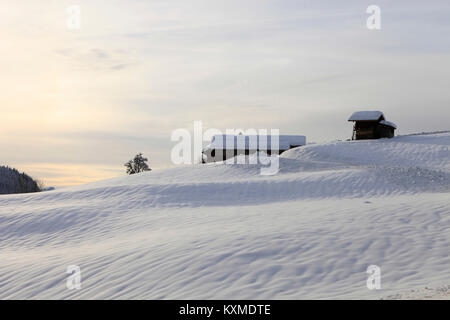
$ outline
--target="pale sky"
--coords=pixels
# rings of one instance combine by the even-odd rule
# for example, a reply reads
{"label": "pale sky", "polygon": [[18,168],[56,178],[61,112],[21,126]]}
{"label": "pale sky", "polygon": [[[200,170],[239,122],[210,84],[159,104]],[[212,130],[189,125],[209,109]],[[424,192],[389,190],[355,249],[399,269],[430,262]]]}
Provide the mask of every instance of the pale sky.
{"label": "pale sky", "polygon": [[[450,1],[277,0],[147,0],[53,0],[0,0],[0,88],[0,164],[13,166],[43,181],[49,186],[72,185],[126,174],[123,164],[140,151],[148,157],[150,166],[155,169],[173,166],[169,153],[175,143],[170,141],[172,131],[179,128],[192,129],[194,121],[200,120],[206,128],[280,129],[280,134],[300,134],[315,142],[350,138],[351,126],[346,119],[355,110],[380,110],[399,127],[397,134],[450,129]],[[81,10],[81,29],[69,30],[65,24],[69,17],[66,10],[69,5],[78,5]],[[381,10],[381,30],[367,30],[368,5],[378,5]]]}

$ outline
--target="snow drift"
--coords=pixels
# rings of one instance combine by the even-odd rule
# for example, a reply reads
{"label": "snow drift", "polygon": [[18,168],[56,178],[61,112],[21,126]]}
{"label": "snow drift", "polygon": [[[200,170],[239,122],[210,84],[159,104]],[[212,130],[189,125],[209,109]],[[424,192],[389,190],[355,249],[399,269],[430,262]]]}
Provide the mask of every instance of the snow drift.
{"label": "snow drift", "polygon": [[[107,180],[75,187],[34,194],[0,196],[0,298],[89,299],[141,298],[152,299],[271,299],[378,298],[425,287],[441,287],[450,283],[448,270],[450,266],[450,133],[402,136],[391,139],[313,144],[287,151],[281,155],[279,175],[261,177],[258,165],[233,165],[221,163],[174,168]],[[65,283],[69,264],[81,267],[82,286],[81,290],[67,290]],[[374,264],[381,268],[381,290],[369,290],[366,286],[366,267]]]}

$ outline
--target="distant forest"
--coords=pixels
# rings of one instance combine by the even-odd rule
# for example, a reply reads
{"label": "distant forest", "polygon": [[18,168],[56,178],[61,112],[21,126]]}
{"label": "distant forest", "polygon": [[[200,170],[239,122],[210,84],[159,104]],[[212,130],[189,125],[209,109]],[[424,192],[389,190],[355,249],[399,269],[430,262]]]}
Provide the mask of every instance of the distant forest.
{"label": "distant forest", "polygon": [[17,169],[11,168],[7,166],[0,166],[0,194],[26,193],[33,192],[38,192],[42,189],[39,183],[31,178],[31,177],[24,173],[20,173]]}

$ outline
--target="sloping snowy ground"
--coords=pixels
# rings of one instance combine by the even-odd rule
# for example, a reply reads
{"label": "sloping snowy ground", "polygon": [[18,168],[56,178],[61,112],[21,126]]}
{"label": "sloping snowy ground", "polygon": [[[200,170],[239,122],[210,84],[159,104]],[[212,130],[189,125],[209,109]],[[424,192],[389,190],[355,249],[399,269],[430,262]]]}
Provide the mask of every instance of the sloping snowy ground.
{"label": "sloping snowy ground", "polygon": [[[450,284],[450,133],[406,136],[374,141],[337,142],[305,146],[285,152],[280,158],[280,172],[274,176],[262,176],[257,165],[231,165],[222,163],[175,168],[102,181],[81,186],[34,194],[0,196],[0,298],[42,298],[59,299],[82,298],[213,299],[400,298],[417,297],[408,293],[425,287],[442,288]],[[82,285],[81,290],[67,290],[65,283],[69,264],[81,267]],[[368,265],[378,265],[381,269],[381,290],[369,290],[366,286]]]}
{"label": "sloping snowy ground", "polygon": [[443,287],[433,288],[425,287],[421,289],[411,289],[410,291],[406,292],[399,293],[381,298],[387,300],[413,300],[411,299],[418,300],[450,300],[450,285],[442,286]]}

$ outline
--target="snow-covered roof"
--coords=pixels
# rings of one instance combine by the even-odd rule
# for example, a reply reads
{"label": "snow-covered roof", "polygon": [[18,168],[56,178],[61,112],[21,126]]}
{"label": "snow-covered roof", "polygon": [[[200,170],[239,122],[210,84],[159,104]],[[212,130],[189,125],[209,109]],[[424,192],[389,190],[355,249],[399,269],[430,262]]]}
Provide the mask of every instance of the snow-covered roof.
{"label": "snow-covered roof", "polygon": [[384,120],[384,116],[382,112],[380,111],[357,111],[352,114],[348,120],[349,121],[373,121]]}
{"label": "snow-covered roof", "polygon": [[[281,135],[277,136],[265,135],[215,135],[212,140],[212,142],[203,150],[214,149],[220,149],[257,150],[287,150],[298,146],[302,146],[306,144],[306,137],[298,135]],[[279,138],[277,148],[276,138]]]}
{"label": "snow-covered roof", "polygon": [[381,123],[379,124],[382,124],[393,127],[393,128],[397,129],[397,127],[395,123],[389,121],[383,120],[379,122]]}

